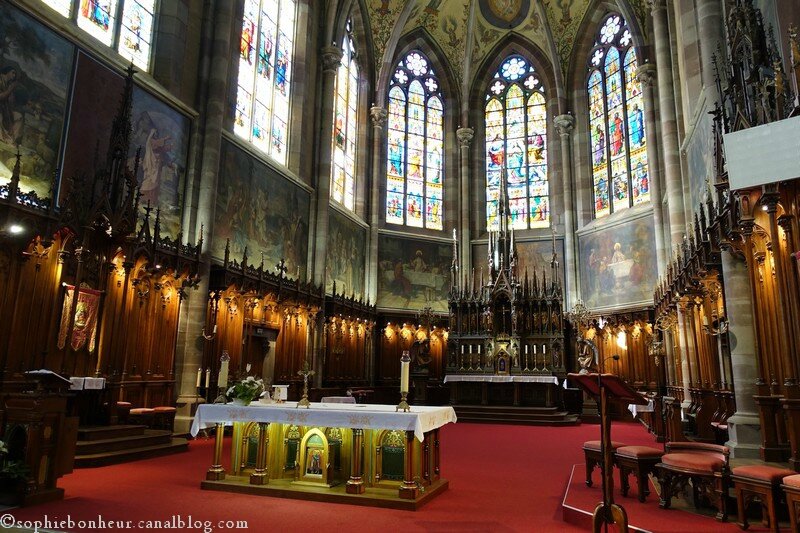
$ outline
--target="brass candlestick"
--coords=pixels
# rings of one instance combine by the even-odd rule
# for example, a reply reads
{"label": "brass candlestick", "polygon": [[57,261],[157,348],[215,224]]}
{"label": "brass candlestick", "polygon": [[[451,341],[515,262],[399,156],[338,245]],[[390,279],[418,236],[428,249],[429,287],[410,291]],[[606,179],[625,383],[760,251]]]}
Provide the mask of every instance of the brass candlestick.
{"label": "brass candlestick", "polygon": [[402,411],[406,412],[410,411],[410,406],[407,401],[407,397],[409,388],[409,384],[410,358],[409,351],[405,350],[402,352],[401,363],[401,371],[400,384],[401,402],[396,406],[396,411]]}
{"label": "brass candlestick", "polygon": [[302,375],[304,380],[303,391],[303,395],[301,399],[298,403],[296,407],[299,408],[301,407],[310,408],[311,403],[308,398],[308,377],[314,375],[315,371],[309,369],[308,361],[305,359],[302,370],[298,371],[298,375]]}

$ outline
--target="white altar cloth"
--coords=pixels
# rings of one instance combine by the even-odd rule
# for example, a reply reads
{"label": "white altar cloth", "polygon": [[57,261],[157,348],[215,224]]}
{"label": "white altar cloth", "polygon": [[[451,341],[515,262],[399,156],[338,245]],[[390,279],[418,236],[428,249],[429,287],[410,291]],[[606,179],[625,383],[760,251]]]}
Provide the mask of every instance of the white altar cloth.
{"label": "white altar cloth", "polygon": [[480,382],[503,383],[517,382],[524,383],[548,383],[558,385],[558,379],[556,376],[528,375],[505,375],[483,374],[454,374],[450,375],[446,375],[444,379],[444,383],[459,382]]}
{"label": "white altar cloth", "polygon": [[425,433],[449,423],[455,423],[457,419],[454,409],[449,406],[440,407],[428,406],[411,406],[410,412],[397,412],[395,405],[365,404],[332,404],[312,403],[309,409],[296,407],[297,402],[288,402],[281,404],[266,404],[255,402],[247,406],[239,406],[232,404],[201,404],[198,408],[190,430],[191,436],[196,436],[201,429],[212,427],[219,422],[230,426],[233,422],[250,422],[296,424],[307,426],[322,426],[367,429],[383,429],[413,431],[417,440],[422,441]]}
{"label": "white altar cloth", "polygon": [[649,412],[655,412],[654,406],[654,402],[652,399],[646,398],[649,404],[645,405],[629,404],[628,409],[632,414],[635,419],[638,413]]}

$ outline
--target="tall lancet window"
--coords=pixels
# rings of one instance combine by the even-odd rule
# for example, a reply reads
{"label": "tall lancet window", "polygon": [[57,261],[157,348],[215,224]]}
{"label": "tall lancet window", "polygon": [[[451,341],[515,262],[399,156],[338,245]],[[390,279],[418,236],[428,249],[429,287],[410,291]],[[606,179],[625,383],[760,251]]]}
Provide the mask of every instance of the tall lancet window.
{"label": "tall lancet window", "polygon": [[349,210],[354,210],[355,166],[357,131],[358,72],[353,42],[350,33],[350,21],[347,25],[348,34],[344,39],[342,47],[343,55],[337,74],[335,96],[335,112],[333,130],[333,153],[331,184],[331,195],[334,200],[342,204]]}
{"label": "tall lancet window", "polygon": [[486,93],[485,118],[486,162],[486,202],[487,230],[499,230],[498,218],[502,172],[506,172],[506,181],[511,226],[516,229],[549,227],[550,221],[547,156],[547,114],[544,89],[532,65],[522,56],[512,55],[503,62],[491,81]]}
{"label": "tall lancet window", "polygon": [[415,50],[406,55],[397,65],[390,83],[389,94],[387,182],[386,219],[387,223],[439,230],[443,229],[443,100],[438,79],[428,60],[422,52]]}
{"label": "tall lancet window", "polygon": [[289,111],[296,9],[294,0],[245,0],[240,45],[238,83],[234,127],[234,133],[247,140],[281,164],[286,164]]}
{"label": "tall lancet window", "polygon": [[45,4],[63,16],[77,22],[77,26],[105,45],[115,48],[127,61],[131,61],[138,68],[147,71],[149,67],[153,34],[156,0],[88,0],[79,0],[77,10],[73,10],[75,4],[74,0],[42,0]]}
{"label": "tall lancet window", "polygon": [[595,217],[599,218],[620,210],[649,201],[648,161],[644,120],[644,105],[640,82],[636,78],[638,64],[629,28],[621,15],[611,14],[604,20],[589,59],[589,73],[587,85],[589,98],[590,134]]}

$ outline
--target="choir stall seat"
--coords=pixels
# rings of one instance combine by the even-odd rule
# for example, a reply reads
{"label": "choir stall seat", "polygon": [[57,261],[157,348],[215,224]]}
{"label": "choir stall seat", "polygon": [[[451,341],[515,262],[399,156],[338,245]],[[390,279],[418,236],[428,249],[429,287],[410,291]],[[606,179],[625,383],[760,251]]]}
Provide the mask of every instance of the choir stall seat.
{"label": "choir stall seat", "polygon": [[764,465],[748,465],[734,468],[731,476],[736,494],[739,521],[737,525],[746,530],[749,526],[746,514],[748,505],[754,501],[759,501],[762,509],[762,522],[765,527],[769,527],[772,532],[779,532],[776,509],[776,505],[781,501],[780,485],[785,477],[794,475],[794,471],[782,468],[778,468]]}
{"label": "choir stall seat", "polygon": [[693,442],[673,442],[666,445],[667,450],[656,467],[661,488],[660,508],[669,509],[672,497],[679,492],[685,492],[686,486],[691,480],[693,491],[694,506],[699,507],[701,493],[705,494],[717,510],[716,519],[720,521],[727,521],[728,516],[726,499],[730,483],[729,448],[721,445]]}
{"label": "choir stall seat", "polygon": [[176,417],[176,408],[171,406],[159,406],[154,408],[153,409],[153,416],[152,429],[168,430],[171,431],[173,430],[175,415]]}
{"label": "choir stall seat", "polygon": [[781,487],[785,494],[788,507],[791,527],[793,533],[800,533],[800,524],[797,523],[800,518],[800,474],[793,473],[792,475],[783,478]]}
{"label": "choir stall seat", "polygon": [[655,466],[659,463],[664,453],[662,449],[645,446],[621,446],[616,449],[615,454],[615,462],[619,470],[621,492],[623,496],[627,496],[629,489],[629,474],[633,473],[638,481],[638,498],[640,502],[644,502],[646,497],[649,493],[648,482],[650,473],[656,474]]}
{"label": "choir stall seat", "polygon": [[155,410],[152,408],[134,408],[130,409],[129,420],[131,424],[140,425],[146,425],[149,429],[153,424]]}
{"label": "choir stall seat", "polygon": [[[586,469],[586,484],[589,488],[593,485],[592,478],[592,474],[595,466],[599,467],[602,473],[603,465],[603,459],[601,449],[601,441],[597,440],[593,440],[584,442],[583,447]],[[622,442],[611,441],[611,450],[613,454],[619,447],[626,446]]]}

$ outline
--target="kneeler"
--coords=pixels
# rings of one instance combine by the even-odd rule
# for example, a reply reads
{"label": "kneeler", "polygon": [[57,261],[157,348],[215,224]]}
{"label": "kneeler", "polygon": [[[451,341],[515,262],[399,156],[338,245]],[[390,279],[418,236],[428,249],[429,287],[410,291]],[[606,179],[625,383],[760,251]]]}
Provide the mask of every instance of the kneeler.
{"label": "kneeler", "polygon": [[611,421],[608,406],[608,401],[615,400],[628,404],[647,405],[647,401],[643,397],[614,375],[593,373],[587,374],[578,374],[572,373],[567,376],[584,391],[599,401],[601,425],[601,447],[603,459],[602,479],[603,499],[594,510],[592,532],[598,533],[602,531],[604,524],[615,524],[620,532],[625,533],[629,531],[627,515],[623,507],[614,503],[613,496],[613,454],[611,436]]}

